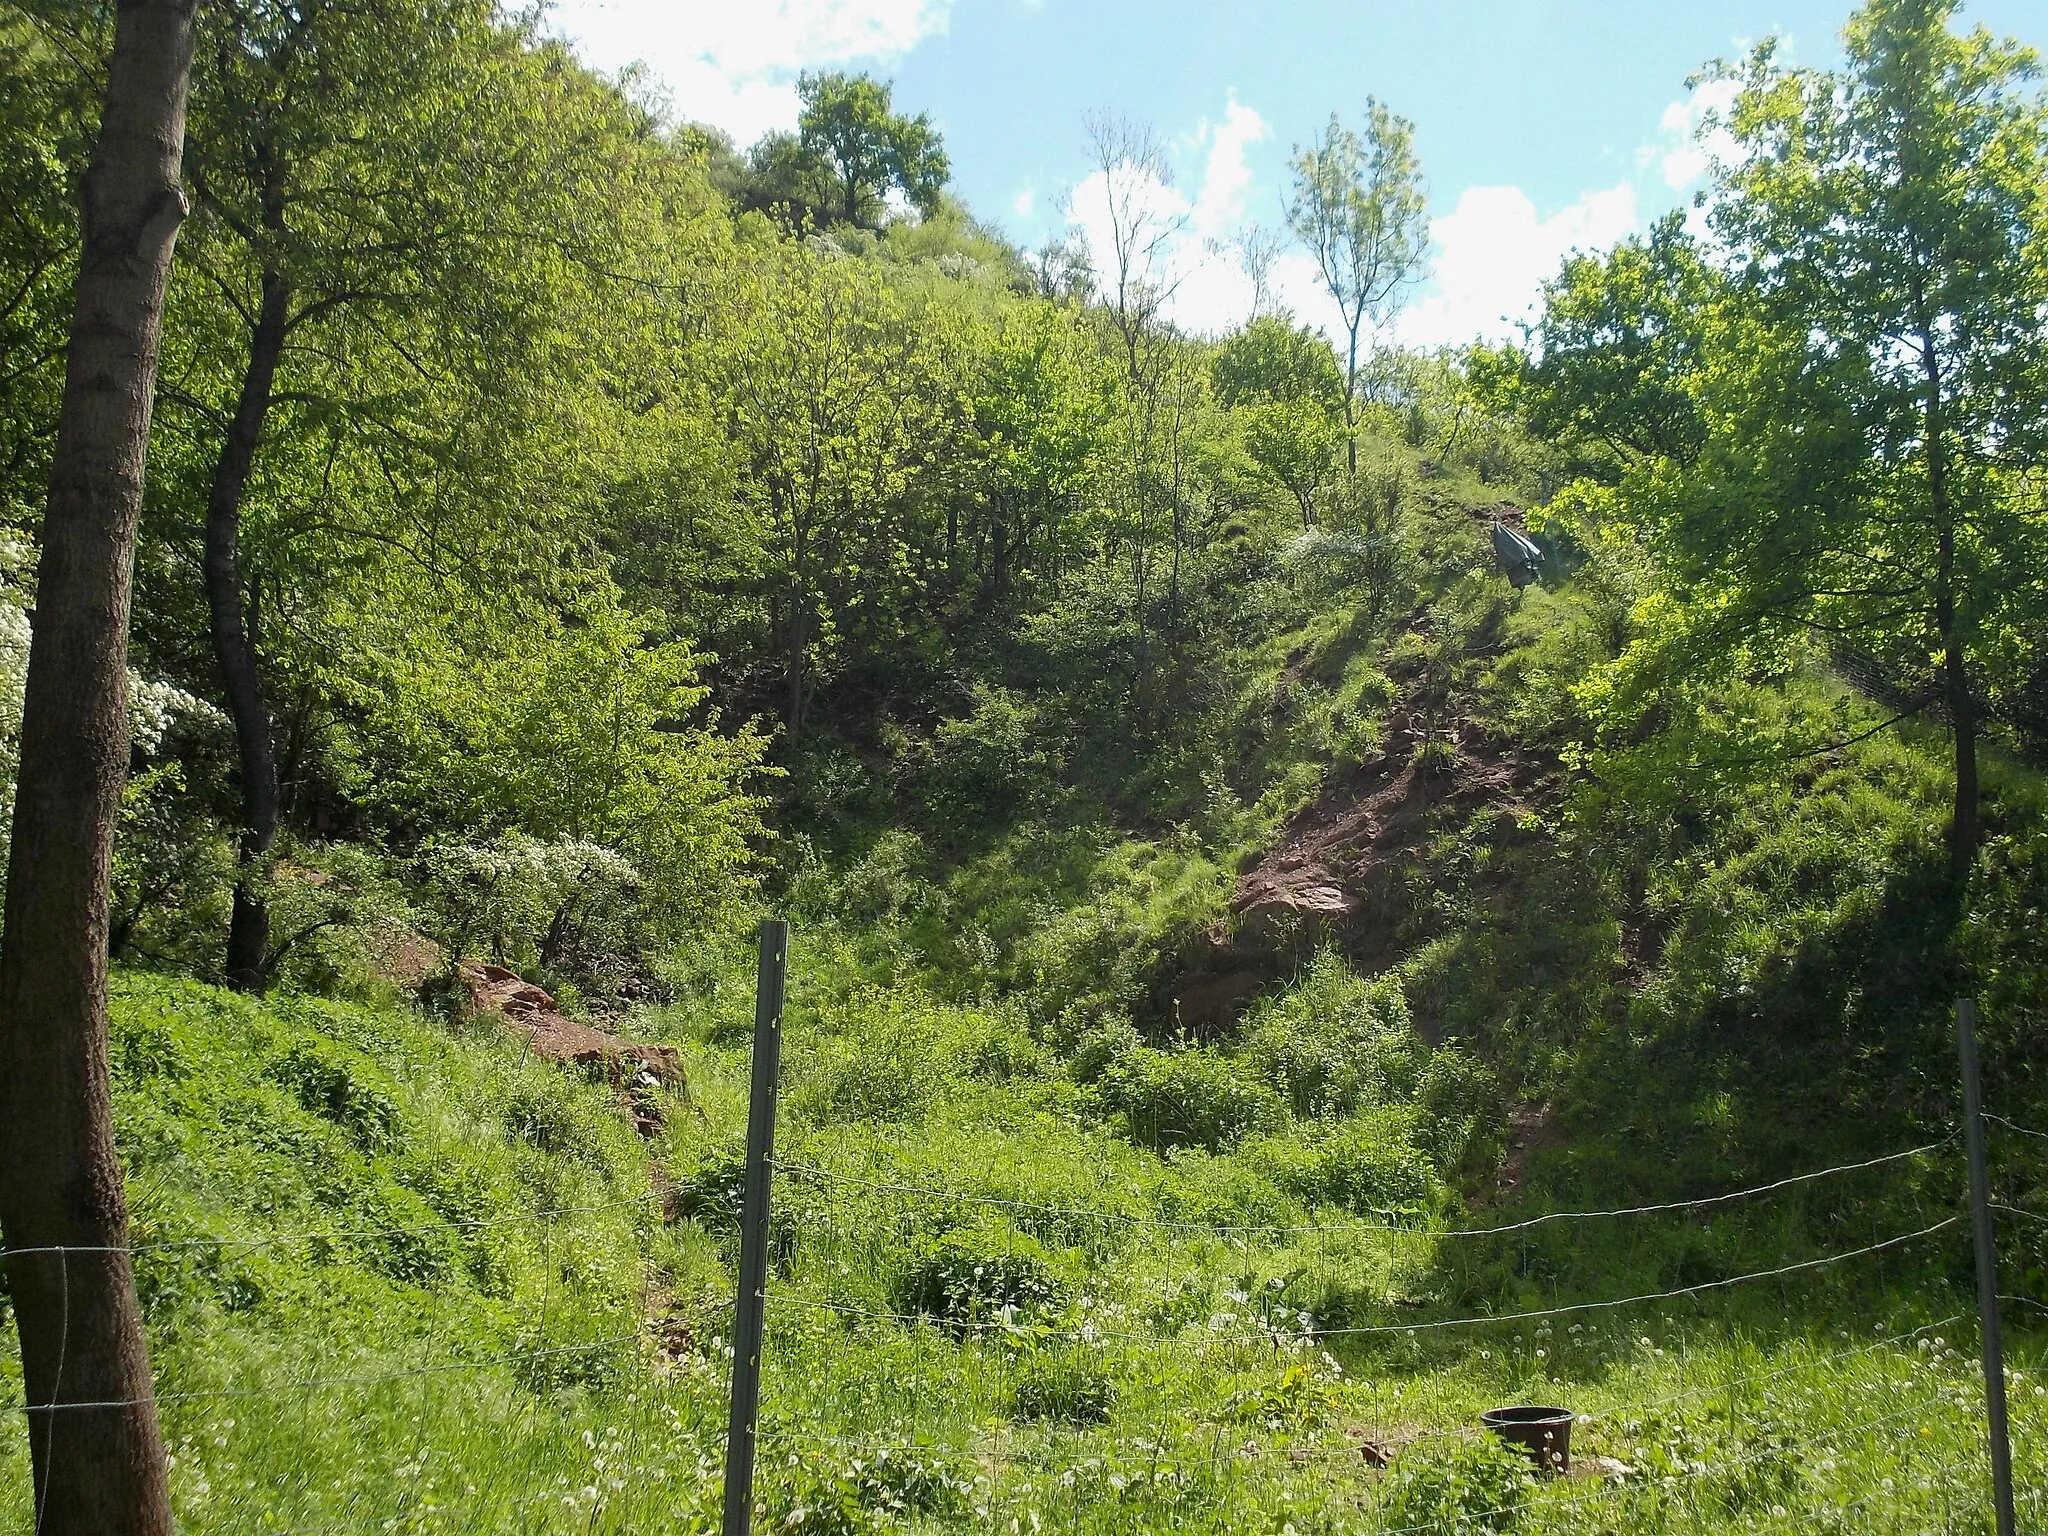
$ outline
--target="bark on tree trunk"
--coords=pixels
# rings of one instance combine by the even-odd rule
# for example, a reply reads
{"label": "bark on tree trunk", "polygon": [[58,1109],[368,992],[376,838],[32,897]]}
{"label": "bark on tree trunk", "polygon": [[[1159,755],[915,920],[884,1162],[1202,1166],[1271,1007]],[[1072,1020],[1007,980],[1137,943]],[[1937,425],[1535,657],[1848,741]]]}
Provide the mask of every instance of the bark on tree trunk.
{"label": "bark on tree trunk", "polygon": [[[1959,885],[1970,876],[1979,839],[1980,799],[1976,719],[1955,590],[1955,518],[1948,487],[1948,451],[1943,408],[1944,372],[1931,321],[1922,313],[1917,328],[1925,382],[1924,415],[1929,499],[1938,532],[1934,622],[1940,649],[1944,699],[1951,716],[1954,747],[1955,798],[1949,835],[1950,877]],[[1924,292],[1915,287],[1915,305],[1924,305]]]}
{"label": "bark on tree trunk", "polygon": [[1356,403],[1359,370],[1357,361],[1359,321],[1354,318],[1350,320],[1344,403],[1344,416],[1346,428],[1347,470],[1348,478],[1355,482],[1358,473],[1357,444],[1358,425]]}
{"label": "bark on tree trunk", "polygon": [[1950,873],[1958,884],[1968,880],[1980,835],[1980,789],[1974,704],[1960,645],[1952,641],[1944,652],[1945,690],[1953,724],[1955,796],[1950,838]]}
{"label": "bark on tree trunk", "polygon": [[278,273],[266,272],[250,353],[236,408],[213,475],[206,517],[203,569],[209,604],[211,639],[235,730],[243,799],[239,873],[234,890],[226,962],[228,984],[244,991],[262,992],[267,980],[269,910],[263,891],[264,865],[276,840],[280,794],[275,733],[262,682],[252,597],[245,606],[245,582],[239,555],[239,522],[244,491],[271,403],[275,375],[289,323],[290,290]]}
{"label": "bark on tree trunk", "polygon": [[126,659],[135,531],[141,500],[165,286],[185,201],[178,183],[192,44],[193,0],[123,0],[118,10],[100,133],[82,190],[83,239],[67,368],[42,539],[0,959],[0,1230],[22,1358],[38,1529],[45,1536],[166,1536],[172,1529],[162,1444],[129,1255],[125,1198],[110,1117],[106,1032],[110,854],[128,760]]}
{"label": "bark on tree trunk", "polygon": [[792,585],[787,665],[787,724],[790,746],[800,744],[804,720],[805,686],[805,660],[807,641],[807,603],[800,583]]}

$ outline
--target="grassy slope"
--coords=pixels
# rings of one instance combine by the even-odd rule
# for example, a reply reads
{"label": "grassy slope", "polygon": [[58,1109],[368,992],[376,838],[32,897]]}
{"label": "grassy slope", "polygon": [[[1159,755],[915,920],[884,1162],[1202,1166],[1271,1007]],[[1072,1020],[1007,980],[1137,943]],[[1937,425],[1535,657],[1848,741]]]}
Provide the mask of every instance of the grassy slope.
{"label": "grassy slope", "polygon": [[[1286,1195],[1275,1140],[1161,1160],[1079,1112],[1071,1083],[1042,1063],[997,1060],[987,1016],[878,997],[804,1022],[792,1040],[791,1159],[877,1179],[1087,1210],[1088,1216],[960,1205],[797,1179],[780,1192],[787,1236],[775,1284],[763,1501],[782,1529],[932,1528],[1101,1530],[1374,1529],[1500,1498],[1497,1470],[1441,1434],[1497,1401],[1560,1398],[1589,1415],[1578,1448],[1654,1469],[1705,1461],[1715,1474],[1613,1494],[1585,1482],[1545,1490],[1524,1529],[1749,1530],[1772,1505],[1809,1513],[1864,1497],[1883,1479],[1935,1529],[1977,1506],[1969,1365],[1949,1331],[1832,1361],[1955,1304],[1939,1257],[1894,1256],[1878,1271],[1535,1324],[1274,1344],[1302,1310],[1353,1327],[1450,1315],[1465,1264],[1421,1222],[1405,1235]],[[720,1339],[732,1257],[720,1197],[740,1119],[741,1050],[700,1037],[690,1050],[704,1120],[682,1108],[655,1152],[679,1168],[695,1218],[666,1229],[646,1201],[650,1162],[603,1093],[524,1060],[501,1037],[325,1003],[254,1004],[200,986],[127,977],[118,991],[115,1057],[142,1244],[141,1268],[164,1392],[180,1514],[192,1530],[626,1531],[712,1528],[722,1410]],[[797,1303],[896,1311],[934,1262],[960,1256],[1025,1288],[1024,1324],[990,1334],[857,1321]],[[1144,1226],[1142,1218],[1228,1225],[1312,1220],[1326,1230],[1277,1239]],[[2019,1405],[2025,1482],[2038,1491],[2048,1473],[2031,1449],[2047,1421],[2023,1381]],[[1625,1239],[1638,1263],[1681,1242],[1692,1222],[1633,1223]],[[0,1519],[25,1529],[25,1455],[8,1438]],[[1746,1263],[1808,1238],[1762,1225],[1733,1253]],[[923,1048],[881,1070],[909,1015],[922,1014]],[[1395,1447],[1395,1472],[1382,1476],[1357,1447]],[[1851,1428],[1908,1409],[1907,1434]],[[1561,1282],[1530,1272],[1516,1281],[1538,1300]]]}
{"label": "grassy slope", "polygon": [[[1396,698],[1426,684],[1498,740],[1553,754],[1570,736],[1569,684],[1602,649],[1604,598],[1582,585],[1513,602],[1461,573],[1470,533],[1454,486],[1422,527],[1424,622],[1381,637],[1335,605],[1246,644],[1239,707],[1216,738],[1237,790],[1161,834],[1131,835],[1084,795],[936,861],[899,831],[800,881],[783,1146],[790,1160],[870,1182],[786,1181],[765,1412],[764,1509],[785,1530],[1434,1530],[1521,1493],[1455,1433],[1495,1402],[1557,1398],[1588,1414],[1577,1447],[1638,1468],[1627,1487],[1549,1486],[1521,1529],[1703,1532],[1872,1528],[1871,1499],[1902,1529],[1979,1529],[1982,1510],[1967,1346],[1964,1249],[1953,1233],[1842,1266],[1669,1302],[1471,1329],[1409,1325],[1684,1287],[1856,1247],[1954,1212],[1952,1155],[1722,1210],[1456,1240],[1442,1231],[1545,1207],[1705,1192],[1911,1141],[1950,1115],[1941,1000],[1964,977],[1985,991],[1994,1095],[2033,1124],[2041,787],[2019,768],[1997,770],[1995,837],[1959,950],[1921,876],[1940,829],[1939,743],[1883,739],[1788,770],[1689,784],[1678,803],[1556,779],[1538,813],[1443,820],[1385,893],[1392,982],[1357,977],[1333,954],[1280,983],[1235,1036],[1201,1048],[1131,1028],[1165,957],[1220,910],[1238,866],[1327,780],[1375,750]],[[291,999],[260,1005],[190,984],[129,975],[118,986],[113,1064],[181,1515],[193,1530],[707,1530],[717,1510],[734,1153],[744,1113],[746,954],[706,954],[673,1010],[642,1022],[684,1045],[695,1092],[652,1146],[632,1136],[605,1092],[528,1061],[501,1035],[397,1012]],[[1536,1158],[1518,1206],[1457,1214],[1489,1185],[1504,1100],[1552,1101],[1558,1142]],[[1857,704],[1811,678],[1735,710],[1778,739]],[[0,1436],[0,1522],[28,1528],[25,1442]],[[2042,1412],[2027,1380],[2018,1397],[2022,1481],[2040,1509]],[[2043,1170],[2004,1148],[2006,1196],[2026,1202]],[[960,1314],[964,1329],[859,1317],[917,1308]],[[2043,1283],[2025,1241],[2011,1244],[2015,1287]],[[666,1225],[650,1193],[674,1179],[683,1220]],[[1352,1332],[1295,1344],[1302,1317]],[[1293,706],[1268,717],[1283,670]],[[943,1188],[975,1203],[876,1188]],[[1394,1450],[1384,1475],[1360,1446]]]}

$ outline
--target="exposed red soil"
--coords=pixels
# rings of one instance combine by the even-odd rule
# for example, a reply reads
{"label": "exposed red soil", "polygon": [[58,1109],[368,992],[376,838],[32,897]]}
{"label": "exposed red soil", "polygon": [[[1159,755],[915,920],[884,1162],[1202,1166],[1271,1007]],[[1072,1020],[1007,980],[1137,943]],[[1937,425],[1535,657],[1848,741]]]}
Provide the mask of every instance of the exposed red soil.
{"label": "exposed red soil", "polygon": [[631,1042],[565,1016],[552,995],[501,966],[472,961],[457,966],[457,980],[472,1011],[497,1013],[522,1038],[531,1054],[603,1078],[619,1091],[626,1111],[644,1136],[660,1130],[660,1113],[651,1095],[633,1091],[647,1087],[688,1087],[680,1056],[673,1047]]}
{"label": "exposed red soil", "polygon": [[1400,879],[1422,859],[1432,835],[1487,810],[1528,811],[1549,765],[1505,751],[1463,720],[1445,721],[1431,734],[1422,713],[1410,707],[1395,713],[1381,755],[1327,786],[1236,884],[1228,925],[1220,925],[1167,994],[1177,1024],[1197,1034],[1213,1033],[1227,1027],[1263,986],[1320,943],[1335,942],[1367,969],[1380,969],[1398,959],[1396,896]]}

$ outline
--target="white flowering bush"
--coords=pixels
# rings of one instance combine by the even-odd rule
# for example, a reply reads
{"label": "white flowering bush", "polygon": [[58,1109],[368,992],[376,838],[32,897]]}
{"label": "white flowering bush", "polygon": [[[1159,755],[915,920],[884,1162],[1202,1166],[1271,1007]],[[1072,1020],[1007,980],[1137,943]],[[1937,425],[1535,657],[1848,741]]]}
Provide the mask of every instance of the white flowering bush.
{"label": "white flowering bush", "polygon": [[573,837],[545,840],[509,830],[489,842],[457,841],[429,845],[417,862],[417,903],[429,934],[455,958],[474,954],[518,968],[537,967],[588,992],[611,995],[644,973],[655,932],[646,883],[632,861],[608,846]]}
{"label": "white flowering bush", "polygon": [[[31,543],[17,534],[0,531],[0,837],[10,829],[15,785],[18,773],[23,706],[32,633],[29,614],[34,602],[35,551]],[[213,706],[173,684],[146,677],[132,667],[128,671],[129,714],[132,746],[145,757],[155,756],[175,729],[223,724],[226,718]]]}

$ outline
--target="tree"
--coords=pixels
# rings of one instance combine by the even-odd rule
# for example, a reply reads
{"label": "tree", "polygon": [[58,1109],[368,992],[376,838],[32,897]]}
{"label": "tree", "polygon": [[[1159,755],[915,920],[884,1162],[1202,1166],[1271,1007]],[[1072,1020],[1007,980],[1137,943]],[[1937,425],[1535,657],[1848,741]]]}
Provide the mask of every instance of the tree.
{"label": "tree", "polygon": [[893,112],[891,87],[864,74],[802,73],[797,87],[801,106],[797,139],[803,151],[827,171],[835,187],[834,212],[843,223],[879,229],[885,192],[894,187],[924,216],[933,215],[950,174],[949,160],[927,114],[906,116]]}
{"label": "tree", "polygon": [[1571,450],[1581,469],[1609,481],[1628,467],[1652,459],[1688,468],[1701,452],[1704,427],[1694,386],[1705,363],[1706,331],[1715,305],[1724,297],[1729,279],[1709,263],[1685,230],[1683,216],[1675,213],[1659,221],[1647,240],[1627,240],[1605,255],[1574,253],[1546,289],[1535,358],[1476,353],[1472,372],[1480,383],[1496,378],[1505,392],[1500,403],[1520,408],[1533,435]]}
{"label": "tree", "polygon": [[1427,207],[1410,123],[1376,100],[1369,100],[1364,134],[1356,133],[1333,115],[1319,140],[1306,148],[1297,147],[1292,159],[1293,183],[1285,210],[1289,227],[1307,249],[1344,325],[1346,338],[1344,406],[1348,471],[1356,476],[1361,346],[1369,324],[1376,331],[1395,316],[1420,273],[1428,250]]}
{"label": "tree", "polygon": [[1314,523],[1316,501],[1330,473],[1335,449],[1343,433],[1343,380],[1327,341],[1313,332],[1271,315],[1256,318],[1223,345],[1211,369],[1219,401],[1237,413],[1247,452],[1264,473],[1295,498],[1305,530]]}
{"label": "tree", "polygon": [[99,83],[69,56],[92,48],[91,40],[54,40],[50,20],[16,11],[0,15],[0,182],[8,191],[0,201],[0,516],[24,525],[47,491],[49,459],[60,398],[78,240],[74,187],[90,145]]}
{"label": "tree", "polygon": [[189,346],[166,397],[202,507],[198,539],[166,533],[174,550],[197,544],[212,656],[237,742],[242,873],[236,884],[224,972],[232,985],[258,991],[269,973],[267,873],[287,800],[273,672],[299,605],[371,547],[398,548],[429,568],[460,568],[463,543],[546,545],[554,524],[508,498],[464,493],[482,479],[504,480],[512,443],[555,408],[536,380],[546,370],[553,395],[572,395],[576,371],[558,346],[584,265],[605,262],[615,204],[628,207],[635,124],[619,102],[501,20],[488,0],[232,0],[207,11],[195,89],[191,176],[199,202],[175,299]]}
{"label": "tree", "polygon": [[939,439],[954,429],[944,416],[958,391],[936,374],[940,349],[924,315],[912,315],[869,266],[786,245],[763,254],[726,300],[712,361],[732,438],[763,533],[772,649],[781,653],[784,724],[791,746],[801,743],[815,687],[857,634],[881,645],[924,588],[908,518],[911,482]]}
{"label": "tree", "polygon": [[82,188],[82,241],[67,366],[44,520],[0,961],[0,1229],[21,1351],[41,1533],[170,1533],[166,1468],[127,1242],[126,1205],[108,1098],[107,1029],[109,890],[112,844],[128,762],[127,635],[135,534],[141,506],[164,297],[176,235],[186,211],[180,165],[193,38],[193,0],[124,0],[117,12],[98,137]]}
{"label": "tree", "polygon": [[1176,245],[1188,226],[1187,207],[1172,194],[1172,167],[1150,127],[1114,116],[1096,116],[1086,124],[1094,172],[1087,185],[1100,187],[1100,240],[1084,236],[1098,303],[1120,371],[1120,465],[1114,484],[1118,516],[1111,532],[1111,546],[1128,554],[1131,568],[1131,613],[1135,630],[1131,693],[1141,716],[1146,712],[1150,670],[1148,605],[1162,510],[1177,531],[1180,510],[1160,469],[1162,438],[1174,439],[1185,413],[1166,408],[1180,342],[1165,312],[1184,275],[1175,265]]}
{"label": "tree", "polygon": [[[1012,308],[981,344],[970,406],[979,506],[969,505],[974,564],[981,577],[975,595],[977,609],[1014,595],[1029,572],[1055,577],[1081,520],[1078,514],[1097,474],[1100,449],[1113,409],[1112,383],[1084,330],[1068,307],[1038,300]],[[948,563],[960,538],[953,526],[957,496],[949,501]]]}
{"label": "tree", "polygon": [[486,837],[516,829],[528,835],[607,847],[628,856],[647,884],[646,905],[670,938],[691,927],[711,927],[751,893],[760,804],[749,792],[767,742],[752,729],[722,736],[716,716],[691,724],[707,697],[688,645],[653,641],[645,623],[624,611],[609,580],[592,576],[580,590],[556,590],[552,599],[572,608],[576,623],[534,624],[526,605],[466,592],[457,584],[414,578],[415,594],[363,619],[348,667],[331,681],[355,705],[348,713],[371,729],[343,733],[334,764],[353,801],[397,824],[432,827],[442,836]]}
{"label": "tree", "polygon": [[1958,879],[1971,867],[1979,833],[1977,748],[1983,668],[2004,630],[2042,602],[2041,583],[2007,567],[2015,551],[2038,546],[2043,521],[2017,480],[2048,452],[2048,343],[2040,323],[2048,302],[2048,108],[2020,88],[2038,72],[2033,54],[1979,30],[1962,38],[1949,29],[1957,0],[1872,0],[1848,24],[1846,72],[1781,71],[1768,44],[1751,57],[1731,124],[1746,153],[1733,172],[1715,225],[1745,262],[1747,288],[1778,336],[1806,339],[1799,380],[1831,373],[1844,423],[1870,455],[1819,504],[1803,538],[1764,541],[1753,575],[1778,585],[1813,623],[1852,630],[1897,658],[1937,657],[1938,693],[1953,733],[1955,777],[1950,866]]}
{"label": "tree", "polygon": [[1615,485],[1582,494],[1607,515],[1612,535],[1646,542],[1668,587],[1610,679],[1615,699],[1645,701],[1675,666],[1781,666],[1811,638],[1877,665],[1906,709],[1936,708],[1953,731],[1954,802],[1948,841],[1952,876],[1967,876],[1979,838],[1978,740],[1986,712],[2025,683],[2024,658],[2048,619],[2048,582],[2036,557],[2048,530],[2034,481],[2048,453],[2048,336],[2048,107],[2024,86],[2036,75],[2033,55],[2013,44],[1952,32],[1953,0],[1872,0],[1849,23],[1843,71],[1785,70],[1768,42],[1727,74],[1742,86],[1729,123],[1741,153],[1716,186],[1711,221],[1730,252],[1726,274],[1709,274],[1673,229],[1594,268],[1570,268],[1543,326],[1540,377],[1553,408],[1586,421],[1623,452]]}

